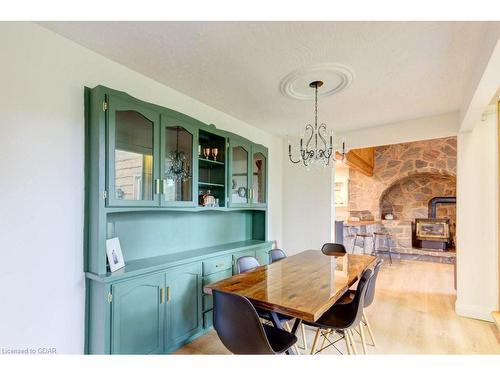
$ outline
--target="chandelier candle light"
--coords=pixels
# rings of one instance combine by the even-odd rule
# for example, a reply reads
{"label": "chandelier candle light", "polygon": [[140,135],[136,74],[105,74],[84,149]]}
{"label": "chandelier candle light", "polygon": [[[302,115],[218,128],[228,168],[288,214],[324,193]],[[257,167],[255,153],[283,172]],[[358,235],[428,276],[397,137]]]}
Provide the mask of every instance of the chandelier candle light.
{"label": "chandelier candle light", "polygon": [[191,178],[191,174],[187,160],[183,151],[179,151],[179,126],[177,128],[176,150],[169,153],[168,157],[168,161],[169,167],[167,168],[166,175],[167,178],[176,182],[183,182],[188,180]]}
{"label": "chandelier candle light", "polygon": [[[295,161],[292,157],[292,147],[289,142],[288,148],[289,154],[289,158],[292,163],[297,164],[302,162],[304,166],[308,166],[312,163],[317,163],[328,167],[332,154],[334,163],[335,160],[333,141],[333,132],[330,132],[329,139],[329,143],[327,143],[327,128],[325,123],[321,123],[318,127],[318,88],[323,85],[323,81],[314,81],[309,84],[310,87],[315,89],[315,106],[314,127],[310,124],[306,125],[304,135],[300,137],[299,159]],[[345,157],[345,140],[342,143],[342,161]],[[311,143],[314,139],[314,148],[311,147]],[[304,146],[304,137],[306,137],[305,144],[305,149]]]}

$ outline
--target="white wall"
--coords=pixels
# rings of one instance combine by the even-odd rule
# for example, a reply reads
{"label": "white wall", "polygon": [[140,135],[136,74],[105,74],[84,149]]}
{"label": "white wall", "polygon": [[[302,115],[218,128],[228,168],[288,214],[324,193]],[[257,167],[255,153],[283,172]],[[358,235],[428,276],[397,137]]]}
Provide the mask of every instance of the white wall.
{"label": "white wall", "polygon": [[482,121],[477,122],[475,127],[469,132],[459,133],[458,138],[457,194],[457,291],[456,312],[460,315],[487,320],[491,320],[491,312],[497,309],[498,284],[497,237],[498,219],[497,211],[498,203],[497,114],[495,110]]}
{"label": "white wall", "polygon": [[[335,213],[332,189],[335,169],[333,166],[316,168],[312,166],[309,171],[302,164],[292,164],[286,155],[283,159],[283,244],[278,243],[278,247],[282,247],[290,255],[309,249],[320,249],[323,243],[331,241],[333,234],[332,230]],[[295,152],[299,141],[295,139],[290,141]]]}
{"label": "white wall", "polygon": [[433,139],[453,136],[457,135],[459,127],[458,116],[458,112],[452,112],[446,114],[402,121],[353,131],[339,134],[346,137],[349,149],[395,144],[428,139]]}
{"label": "white wall", "polygon": [[214,109],[90,51],[35,24],[27,23],[0,23],[0,44],[3,48],[0,63],[0,124],[1,128],[0,145],[0,302],[0,348],[55,347],[59,353],[83,353],[84,340],[83,212],[84,202],[84,111],[83,86],[93,87],[100,84],[124,91],[140,99],[177,110],[207,123],[214,123],[217,127],[237,133],[269,148],[269,238],[281,242],[282,234],[282,140]]}

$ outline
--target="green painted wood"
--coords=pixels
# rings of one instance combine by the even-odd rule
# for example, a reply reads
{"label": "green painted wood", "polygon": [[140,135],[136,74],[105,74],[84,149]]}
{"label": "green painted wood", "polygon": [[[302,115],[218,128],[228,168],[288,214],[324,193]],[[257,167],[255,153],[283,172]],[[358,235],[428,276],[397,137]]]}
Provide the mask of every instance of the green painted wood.
{"label": "green painted wood", "polygon": [[167,287],[171,290],[167,294],[171,298],[168,302],[168,320],[169,322],[167,340],[167,346],[170,350],[180,345],[191,337],[199,332],[202,328],[202,266],[200,261],[177,268],[168,270],[167,275]]}
{"label": "green painted wood", "polygon": [[212,328],[213,326],[213,310],[206,311],[208,312],[203,313],[203,328],[207,330]]}
{"label": "green painted wood", "polygon": [[213,307],[213,296],[208,294],[204,294],[203,297],[203,311],[207,311],[212,309]]}
{"label": "green painted wood", "polygon": [[165,174],[165,164],[166,152],[165,148],[166,128],[179,126],[183,128],[192,135],[191,154],[185,156],[190,158],[192,175],[191,178],[191,200],[183,201],[166,201],[164,193],[160,197],[160,205],[166,207],[196,207],[198,203],[197,185],[198,177],[198,156],[197,152],[198,138],[198,127],[191,122],[190,122],[163,114],[161,116],[160,147],[160,173],[161,179],[166,179]]}
{"label": "green painted wood", "polygon": [[86,324],[85,330],[87,336],[85,342],[85,354],[105,354],[110,352],[109,338],[110,324],[110,305],[107,301],[106,296],[110,290],[110,286],[106,284],[100,283],[90,279],[86,279],[86,301],[88,305],[87,309]]}
{"label": "green painted wood", "polygon": [[[245,207],[243,208],[251,207],[251,202],[248,196],[248,188],[251,187],[251,155],[251,142],[239,137],[232,137],[229,139],[228,166],[228,184],[227,190],[229,207]],[[246,153],[246,175],[240,175],[237,163],[241,164],[240,161],[233,160],[233,149],[242,148]],[[246,202],[244,203],[237,201],[238,197],[235,196],[232,187],[234,178],[238,186],[238,181],[245,179],[246,181],[246,186],[239,186],[246,188]]]}
{"label": "green painted wood", "polygon": [[194,214],[185,212],[158,212],[154,214],[137,212],[133,214],[124,213],[108,215],[108,237],[119,237],[123,254],[126,264],[134,260],[169,254],[230,243],[252,240],[253,226],[253,213],[244,211],[223,212],[213,211],[206,211]]}
{"label": "green painted wood", "polygon": [[232,265],[232,255],[225,255],[219,257],[213,258],[203,261],[203,276],[211,275],[212,274],[229,269],[231,269]]}
{"label": "green painted wood", "polygon": [[160,299],[161,288],[165,286],[165,273],[158,273],[149,275],[115,284],[112,287],[112,325],[111,354],[154,354],[164,352],[165,332],[165,305]]}
{"label": "green painted wood", "polygon": [[262,250],[256,250],[256,258],[258,261],[260,265],[265,265],[269,264],[269,250],[265,249],[260,249]]}
{"label": "green painted wood", "polygon": [[[265,171],[264,176],[265,184],[264,182],[265,189],[264,187],[265,193],[265,202],[263,203],[256,202],[252,197],[251,207],[259,207],[266,208],[268,201],[268,172],[269,170],[268,151],[263,145],[252,144],[252,168],[253,166],[253,155],[259,153],[264,157],[265,161]],[[254,186],[253,175],[252,173],[252,182],[251,186]]]}
{"label": "green painted wood", "polygon": [[201,261],[206,258],[226,254],[233,254],[236,250],[261,248],[264,244],[269,250],[273,242],[257,241],[252,240],[250,241],[244,241],[199,249],[197,249],[156,257],[139,259],[135,261],[128,262],[124,268],[113,273],[107,272],[101,275],[90,272],[85,273],[87,278],[103,283],[114,283],[118,281],[134,277],[153,272],[157,272],[181,265],[197,261]]}
{"label": "green painted wood", "polygon": [[204,276],[202,282],[203,286],[222,280],[231,277],[233,274],[232,267],[231,269],[227,269],[207,276]]}
{"label": "green painted wood", "polygon": [[[179,112],[139,100],[125,93],[101,86],[91,89],[85,88],[85,168],[84,269],[86,273],[86,303],[85,352],[90,353],[111,353],[114,345],[120,346],[120,340],[124,338],[123,351],[142,352],[125,347],[130,344],[126,339],[127,331],[116,333],[116,292],[110,305],[107,300],[108,292],[122,284],[144,283],[152,274],[163,273],[165,279],[172,268],[195,262],[202,268],[202,262],[210,258],[231,255],[236,251],[248,250],[254,253],[263,246],[270,249],[271,243],[266,241],[267,207],[248,204],[242,207],[228,205],[225,198],[219,208],[203,208],[196,205],[162,206],[159,197],[154,197],[152,204],[123,201],[123,205],[113,204],[103,198],[103,192],[107,192],[108,199],[114,197],[109,184],[115,177],[110,175],[109,141],[114,139],[110,134],[110,118],[116,101],[124,103],[122,108],[138,108],[144,113],[153,113],[157,126],[154,132],[154,178],[161,178],[162,120],[167,117],[190,127],[195,135],[205,132],[221,137],[227,147],[230,139],[242,141],[250,152],[257,146],[235,134],[217,129],[213,124],[208,125]],[[125,254],[129,255],[125,268],[112,274],[106,271],[105,239],[119,234]],[[164,315],[163,338],[163,348],[157,352],[171,351],[201,335],[211,327],[211,309],[206,314],[207,328],[191,333],[187,338],[172,341],[169,335],[170,305],[166,304],[158,313]],[[193,198],[197,198],[199,177],[197,140],[194,140],[193,171]],[[226,146],[223,168],[223,192],[226,198],[229,179],[229,150]],[[230,276],[232,269],[210,275],[205,281]],[[134,311],[123,302],[120,312],[124,319]],[[155,287],[147,284],[137,286],[146,296],[151,293],[145,291]],[[198,306],[203,307],[201,287],[198,293]],[[107,98],[111,98],[108,110],[103,110],[103,103]],[[121,301],[137,299],[132,293]],[[221,168],[220,164],[212,162],[217,168]],[[136,238],[127,237],[129,232]],[[136,302],[128,304],[135,306]],[[249,158],[249,172],[251,167]]]}
{"label": "green painted wood", "polygon": [[106,148],[106,131],[105,114],[101,107],[105,99],[105,92],[101,89],[85,90],[88,97],[90,98],[86,103],[90,106],[84,111],[89,117],[87,124],[86,134],[88,137],[86,144],[86,158],[88,162],[85,166],[87,170],[86,177],[86,206],[88,210],[86,223],[87,227],[86,232],[87,241],[86,252],[86,270],[98,273],[102,273],[106,271],[105,254],[105,244],[106,234],[103,230],[106,226],[106,216],[104,212],[105,202],[103,198],[103,193],[106,189],[106,162],[105,158]]}
{"label": "green painted wood", "polygon": [[[160,113],[151,108],[147,105],[141,104],[137,101],[127,97],[109,94],[105,96],[108,103],[108,109],[106,112],[107,136],[107,184],[108,188],[107,201],[108,206],[159,206],[159,196],[156,189],[156,180],[159,179],[160,155]],[[148,120],[152,123],[153,149],[153,158],[152,199],[148,200],[126,200],[116,199],[115,184],[115,150],[117,146],[115,141],[116,129],[116,113],[119,111],[132,111],[136,112]]]}

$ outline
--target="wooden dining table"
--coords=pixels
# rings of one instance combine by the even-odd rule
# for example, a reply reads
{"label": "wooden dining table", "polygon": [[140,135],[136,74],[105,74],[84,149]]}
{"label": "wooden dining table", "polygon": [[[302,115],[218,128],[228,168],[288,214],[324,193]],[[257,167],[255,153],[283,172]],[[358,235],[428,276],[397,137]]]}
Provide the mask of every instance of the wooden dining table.
{"label": "wooden dining table", "polygon": [[248,272],[239,274],[223,280],[204,286],[204,292],[211,294],[214,289],[243,296],[249,299],[254,306],[271,312],[273,325],[278,328],[283,329],[277,313],[296,318],[291,332],[295,334],[302,320],[313,322],[319,319],[360,277],[365,270],[373,265],[376,260],[376,256],[338,253],[334,255],[324,255],[320,250],[307,250],[271,264],[258,267]]}

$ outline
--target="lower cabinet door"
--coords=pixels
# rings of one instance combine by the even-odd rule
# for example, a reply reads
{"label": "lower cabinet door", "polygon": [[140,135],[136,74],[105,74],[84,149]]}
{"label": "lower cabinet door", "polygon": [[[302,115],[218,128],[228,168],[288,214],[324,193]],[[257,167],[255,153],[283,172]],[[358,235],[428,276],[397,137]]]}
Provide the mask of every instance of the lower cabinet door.
{"label": "lower cabinet door", "polygon": [[161,273],[144,276],[112,285],[112,299],[111,354],[151,354],[164,352],[165,332],[165,305],[162,298],[162,289],[165,285],[165,273]]}
{"label": "lower cabinet door", "polygon": [[171,351],[182,345],[190,338],[199,332],[203,329],[202,314],[202,267],[201,262],[191,264],[168,270],[167,273],[168,319],[169,323],[167,340],[168,344],[168,351]]}

